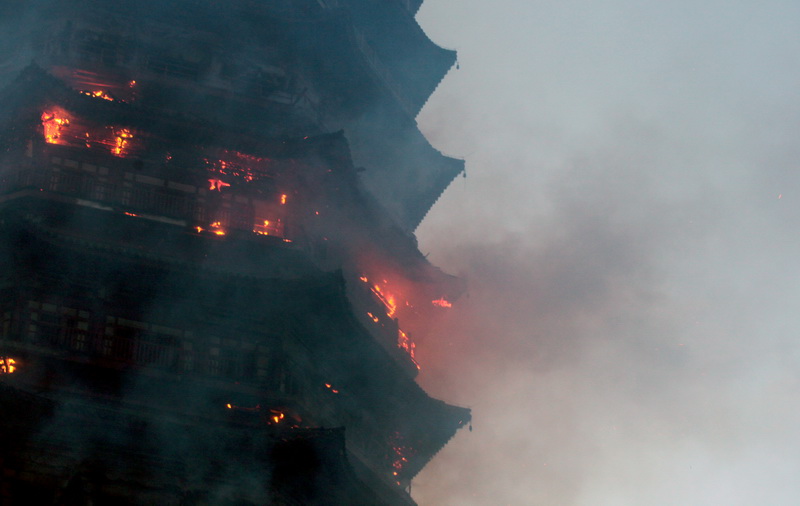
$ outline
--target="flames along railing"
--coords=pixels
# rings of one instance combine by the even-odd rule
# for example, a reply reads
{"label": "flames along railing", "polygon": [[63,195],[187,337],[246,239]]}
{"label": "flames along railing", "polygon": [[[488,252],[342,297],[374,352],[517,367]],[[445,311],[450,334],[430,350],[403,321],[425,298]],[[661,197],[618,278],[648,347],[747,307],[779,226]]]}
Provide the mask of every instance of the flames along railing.
{"label": "flames along railing", "polygon": [[[256,219],[255,208],[263,202],[252,197],[243,204],[240,199],[227,199],[223,205],[217,205],[216,193],[207,191],[206,187],[172,181],[99,165],[58,156],[51,156],[47,153],[70,156],[69,151],[59,151],[72,149],[59,146],[57,150],[51,147],[44,152],[48,163],[44,166],[28,161],[21,164],[19,169],[6,172],[0,180],[0,194],[28,188],[50,191],[107,205],[120,206],[135,213],[143,213],[182,221],[186,225],[200,223],[203,229],[208,228],[208,221],[216,221],[224,230],[229,228],[263,234],[261,230],[266,226]],[[283,225],[279,214],[277,219],[270,219],[269,235],[284,237]]]}

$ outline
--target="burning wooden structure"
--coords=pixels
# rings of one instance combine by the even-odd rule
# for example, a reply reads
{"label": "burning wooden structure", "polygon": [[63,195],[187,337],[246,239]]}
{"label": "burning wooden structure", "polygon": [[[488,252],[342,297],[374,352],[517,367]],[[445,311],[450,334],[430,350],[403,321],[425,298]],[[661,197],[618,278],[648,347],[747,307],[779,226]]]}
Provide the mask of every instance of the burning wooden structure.
{"label": "burning wooden structure", "polygon": [[448,308],[461,291],[460,282],[430,265],[419,252],[412,231],[463,165],[431,149],[416,127],[414,116],[455,58],[429,41],[413,19],[418,0],[219,2],[187,0],[114,5],[94,0],[38,1],[0,6],[16,48],[0,64],[0,206],[0,393],[5,411],[0,422],[0,504],[414,504],[407,491],[413,477],[470,417],[469,411],[431,398],[413,381],[418,369],[412,331],[423,332],[426,318]]}

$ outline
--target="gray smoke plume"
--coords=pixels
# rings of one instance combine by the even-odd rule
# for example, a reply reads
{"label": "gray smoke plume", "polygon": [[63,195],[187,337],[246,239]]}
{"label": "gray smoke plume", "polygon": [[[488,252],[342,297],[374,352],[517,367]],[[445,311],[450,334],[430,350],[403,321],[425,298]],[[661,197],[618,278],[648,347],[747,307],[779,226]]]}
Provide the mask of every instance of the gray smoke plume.
{"label": "gray smoke plume", "polygon": [[427,1],[419,17],[433,40],[459,49],[460,69],[451,72],[419,118],[433,145],[467,157],[467,177],[450,188],[419,229],[421,246],[434,260],[468,279],[470,291],[419,350],[423,384],[435,394],[474,408],[474,432],[459,434],[415,483],[415,496],[422,505],[647,505],[796,504],[800,491],[796,481],[799,366],[798,275],[798,146],[797,54],[800,47],[798,6],[783,1],[752,5],[713,2],[665,4],[618,1],[611,4]]}

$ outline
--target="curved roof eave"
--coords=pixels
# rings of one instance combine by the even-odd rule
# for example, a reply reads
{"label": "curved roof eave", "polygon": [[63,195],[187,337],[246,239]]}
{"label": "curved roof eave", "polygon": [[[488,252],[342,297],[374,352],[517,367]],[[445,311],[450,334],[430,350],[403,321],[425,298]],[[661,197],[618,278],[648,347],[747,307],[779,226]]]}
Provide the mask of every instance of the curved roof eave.
{"label": "curved roof eave", "polygon": [[433,206],[458,175],[465,172],[465,160],[442,156],[446,162],[448,166],[442,168],[439,173],[437,184],[430,187],[428,192],[419,196],[417,206],[408,205],[408,223],[414,231],[420,224]]}

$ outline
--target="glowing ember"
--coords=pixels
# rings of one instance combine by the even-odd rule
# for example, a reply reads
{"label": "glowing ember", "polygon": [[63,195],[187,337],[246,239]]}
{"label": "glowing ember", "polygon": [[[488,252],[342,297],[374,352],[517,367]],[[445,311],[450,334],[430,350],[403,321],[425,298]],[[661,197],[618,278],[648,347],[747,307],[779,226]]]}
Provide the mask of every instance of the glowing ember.
{"label": "glowing ember", "polygon": [[[371,289],[372,291],[379,299],[385,306],[387,310],[387,315],[390,317],[394,317],[397,309],[395,298],[392,294],[385,293],[380,286],[376,284]],[[385,279],[383,283],[386,283]]]}
{"label": "glowing ember", "polygon": [[253,231],[258,234],[263,235],[269,235],[269,231],[270,221],[268,220],[264,220],[263,225],[257,225],[254,229]]}
{"label": "glowing ember", "polygon": [[371,318],[373,322],[377,323],[379,322],[379,318],[371,313],[372,312],[367,312],[367,315]]}
{"label": "glowing ember", "polygon": [[[392,475],[398,478],[408,463],[410,458],[416,455],[416,451],[411,447],[406,445],[402,433],[396,432],[391,436],[389,441],[393,454],[391,466],[392,468]],[[396,481],[397,485],[401,485],[401,481]]]}
{"label": "glowing ember", "polygon": [[[226,231],[222,228],[222,225],[220,221],[217,221],[210,224],[210,228],[212,233],[216,235],[222,236],[226,235]],[[200,231],[202,230],[198,230],[198,232]],[[196,227],[199,228],[201,227]]]}
{"label": "glowing ember", "polygon": [[258,157],[234,151],[226,151],[217,154],[214,158],[206,158],[205,163],[209,173],[217,175],[224,175],[248,182],[267,177],[273,176],[270,169],[273,162],[270,159]]}
{"label": "glowing ember", "polygon": [[396,309],[396,304],[395,299],[393,295],[387,295],[385,302],[388,310],[387,312],[388,316],[393,317],[394,317],[397,307]]}
{"label": "glowing ember", "polygon": [[47,143],[57,144],[63,132],[70,124],[70,120],[63,111],[54,110],[56,111],[46,111],[42,113],[41,118],[42,124],[44,128],[44,138]]}
{"label": "glowing ember", "polygon": [[79,92],[90,97],[98,98],[109,101],[113,101],[116,100],[105,91],[103,90],[88,91],[83,90]]}
{"label": "glowing ember", "polygon": [[282,225],[281,220],[277,220],[273,221],[269,220],[263,220],[263,223],[257,223],[254,225],[253,232],[259,235],[264,235],[281,236],[283,233],[283,229]]}
{"label": "glowing ember", "polygon": [[219,179],[207,179],[210,184],[209,190],[213,190],[222,191],[223,186],[224,187],[230,187],[231,185]]}
{"label": "glowing ember", "polygon": [[443,298],[442,298],[435,300],[431,301],[433,305],[444,308],[450,308],[452,307],[452,303]]}
{"label": "glowing ember", "polygon": [[8,357],[0,357],[0,374],[13,374],[17,369],[17,362],[15,359]]}
{"label": "glowing ember", "polygon": [[270,415],[270,420],[275,424],[279,424],[285,417],[284,413],[278,410],[272,410],[271,408],[270,412],[271,416]]}
{"label": "glowing ember", "polygon": [[229,403],[227,403],[225,408],[237,411],[251,412],[254,413],[259,412],[261,409],[260,405],[256,405],[252,407],[241,406]]}
{"label": "glowing ember", "polygon": [[98,146],[103,146],[110,151],[113,156],[124,157],[129,155],[131,150],[134,146],[133,140],[135,136],[134,131],[128,128],[105,125],[99,125],[72,115],[60,107],[54,106],[43,111],[41,117],[44,139],[47,143],[76,147],[92,148]]}
{"label": "glowing ember", "polygon": [[339,390],[333,388],[331,384],[329,383],[325,383],[325,387],[329,389],[332,393],[337,394],[339,393]]}
{"label": "glowing ember", "polygon": [[363,276],[361,276],[360,279],[363,282],[368,283],[368,281],[369,281],[367,277]]}
{"label": "glowing ember", "polygon": [[398,329],[398,338],[397,343],[398,347],[404,350],[407,354],[418,370],[421,368],[415,357],[415,349],[416,345],[403,331]]}
{"label": "glowing ember", "polygon": [[112,154],[116,156],[124,156],[128,153],[126,152],[130,142],[130,140],[134,138],[134,136],[130,129],[126,128],[121,128],[123,129],[114,130],[115,143],[112,149]]}
{"label": "glowing ember", "polygon": [[287,196],[286,194],[282,194],[280,199],[280,203],[283,205],[285,205],[287,201]]}

